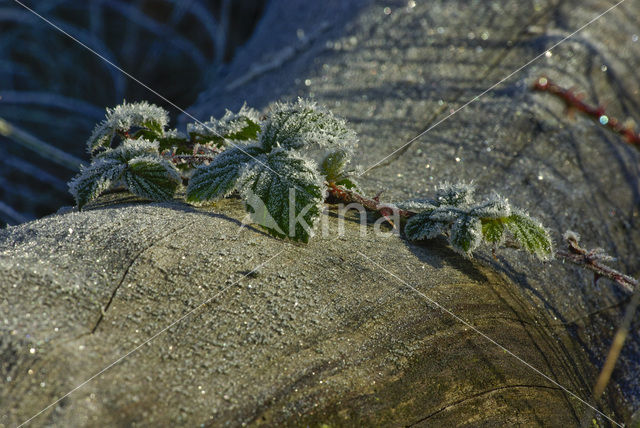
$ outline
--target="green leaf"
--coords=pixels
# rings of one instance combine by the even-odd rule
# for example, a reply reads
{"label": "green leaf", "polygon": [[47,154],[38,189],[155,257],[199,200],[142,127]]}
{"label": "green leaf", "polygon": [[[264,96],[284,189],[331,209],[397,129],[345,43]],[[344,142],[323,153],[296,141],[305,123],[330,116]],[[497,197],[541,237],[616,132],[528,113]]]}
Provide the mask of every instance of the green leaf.
{"label": "green leaf", "polygon": [[260,135],[260,141],[266,152],[279,147],[292,150],[297,150],[305,147],[309,148],[313,146],[319,147],[338,148],[348,151],[353,149],[357,142],[356,133],[349,128],[344,120],[337,118],[330,112],[318,106],[314,103],[299,99],[297,103],[276,103],[272,108],[268,118],[264,123]]}
{"label": "green leaf", "polygon": [[451,229],[450,243],[454,250],[467,257],[471,257],[473,252],[480,244],[482,240],[482,225],[480,220],[471,216],[465,215],[456,220]]}
{"label": "green leaf", "polygon": [[435,221],[430,218],[431,210],[421,212],[413,216],[408,219],[404,229],[407,239],[414,241],[419,240],[432,239],[446,232],[448,228],[448,224],[443,222]]}
{"label": "green leaf", "polygon": [[113,138],[117,134],[124,134],[128,132],[133,128],[142,128],[135,133],[138,134],[135,138],[141,137],[150,139],[154,139],[164,135],[164,129],[168,122],[168,113],[162,108],[146,102],[130,103],[124,102],[112,109],[107,109],[106,119],[97,125],[91,135],[87,142],[88,152],[93,153],[101,149],[109,149]]}
{"label": "green leaf", "polygon": [[492,244],[497,245],[501,243],[503,239],[505,226],[501,219],[482,219],[482,234],[484,238],[487,242]]}
{"label": "green leaf", "polygon": [[349,178],[343,178],[335,182],[336,185],[342,186],[348,189],[353,190],[357,190],[359,189],[358,185],[353,179]]}
{"label": "green leaf", "polygon": [[457,207],[462,207],[471,204],[473,201],[473,195],[475,191],[475,188],[472,184],[460,183],[454,185],[447,183],[445,183],[437,187],[435,201],[441,205],[449,205]]}
{"label": "green leaf", "polygon": [[88,203],[99,196],[103,192],[109,188],[112,182],[120,178],[125,169],[125,165],[117,159],[98,159],[87,167],[82,166],[80,173],[69,182],[69,192],[73,195],[80,210]]}
{"label": "green leaf", "polygon": [[550,235],[541,223],[531,217],[525,212],[521,210],[514,210],[512,214],[505,219],[505,224],[516,240],[522,245],[524,249],[533,254],[542,260],[549,259],[553,254],[553,246]]}
{"label": "green leaf", "polygon": [[482,204],[473,208],[470,212],[471,215],[482,219],[499,219],[507,217],[511,214],[511,208],[507,200],[496,195],[494,197]]}
{"label": "green leaf", "polygon": [[158,150],[158,143],[155,141],[151,141],[141,138],[136,140],[130,139],[125,140],[121,145],[114,149],[107,150],[96,155],[95,159],[107,159],[118,160],[125,164],[130,160],[136,157],[143,156],[150,156],[159,155]]}
{"label": "green leaf", "polygon": [[125,172],[123,178],[130,192],[138,196],[157,201],[164,201],[172,198],[176,190],[181,183],[181,178],[179,173],[173,165],[159,156],[151,156],[147,155],[134,158],[129,161]]}
{"label": "green leaf", "polygon": [[296,240],[307,242],[320,215],[325,195],[322,178],[315,166],[305,159],[291,152],[283,150],[276,150],[266,155],[261,156],[258,161],[253,162],[241,178],[239,186],[243,195],[249,204],[247,208],[256,222],[264,227],[275,236],[286,237]]}
{"label": "green leaf", "polygon": [[248,163],[252,163],[256,157],[262,153],[262,148],[255,146],[247,146],[245,147],[231,148],[224,151],[215,157],[213,161],[208,165],[197,168],[190,179],[187,191],[187,201],[194,202],[215,201],[227,196],[236,189],[237,182]]}
{"label": "green leaf", "polygon": [[321,164],[320,171],[326,177],[328,182],[335,182],[341,178],[344,168],[349,160],[349,154],[345,151],[339,150],[330,153],[326,155]]}
{"label": "green leaf", "polygon": [[187,131],[193,143],[206,144],[212,143],[220,148],[227,145],[226,140],[237,141],[248,141],[257,139],[260,128],[259,113],[255,110],[244,105],[236,114],[228,110],[222,118],[218,119],[211,117],[209,121],[202,123],[193,123],[187,125]]}

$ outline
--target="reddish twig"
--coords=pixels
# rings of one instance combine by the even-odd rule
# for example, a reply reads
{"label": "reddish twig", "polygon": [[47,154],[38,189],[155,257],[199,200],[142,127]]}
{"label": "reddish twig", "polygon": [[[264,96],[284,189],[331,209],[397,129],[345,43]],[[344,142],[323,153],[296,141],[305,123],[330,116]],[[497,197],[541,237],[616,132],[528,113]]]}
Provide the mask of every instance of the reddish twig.
{"label": "reddish twig", "polygon": [[557,96],[563,100],[569,109],[577,110],[592,118],[600,124],[621,135],[625,141],[640,151],[640,134],[636,133],[632,127],[626,126],[617,119],[606,114],[605,108],[602,106],[594,107],[587,104],[583,101],[583,95],[577,94],[571,89],[567,89],[563,88],[546,77],[540,77],[534,84],[533,89],[536,90],[550,93]]}
{"label": "reddish twig", "polygon": [[563,236],[568,247],[567,251],[557,250],[557,258],[563,261],[565,260],[578,265],[594,272],[594,281],[596,281],[601,277],[606,277],[612,280],[629,292],[636,290],[639,286],[638,280],[630,276],[624,274],[606,265],[604,261],[612,260],[612,258],[606,255],[603,250],[598,248],[589,250],[582,248],[579,244],[579,236],[572,232],[568,232]]}
{"label": "reddish twig", "polygon": [[331,182],[327,183],[329,194],[334,198],[345,203],[358,203],[367,209],[371,211],[377,212],[384,217],[393,225],[389,218],[394,212],[403,218],[408,218],[416,214],[415,212],[401,209],[391,204],[380,202],[379,198],[380,194],[373,198],[366,197],[353,190],[349,189]]}

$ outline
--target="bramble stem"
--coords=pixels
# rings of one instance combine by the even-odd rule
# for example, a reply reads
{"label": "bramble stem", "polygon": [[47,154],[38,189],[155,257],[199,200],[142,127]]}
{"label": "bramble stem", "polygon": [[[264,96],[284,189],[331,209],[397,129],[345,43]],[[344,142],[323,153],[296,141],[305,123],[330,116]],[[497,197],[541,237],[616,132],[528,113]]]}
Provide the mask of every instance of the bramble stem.
{"label": "bramble stem", "polygon": [[561,98],[566,104],[568,108],[577,110],[592,118],[599,123],[624,137],[625,141],[640,151],[640,134],[636,133],[633,128],[623,125],[620,121],[613,117],[607,115],[604,107],[600,106],[596,107],[591,106],[582,101],[582,97],[570,89],[563,88],[552,81],[548,78],[543,76],[538,79],[534,84],[533,89],[539,91],[548,92]]}
{"label": "bramble stem", "polygon": [[341,202],[348,203],[358,203],[371,211],[377,212],[386,217],[387,217],[395,211],[400,217],[409,218],[417,213],[407,210],[400,209],[390,204],[380,202],[379,195],[374,198],[369,198],[364,196],[353,190],[345,188],[345,187],[331,182],[327,184],[330,195]]}

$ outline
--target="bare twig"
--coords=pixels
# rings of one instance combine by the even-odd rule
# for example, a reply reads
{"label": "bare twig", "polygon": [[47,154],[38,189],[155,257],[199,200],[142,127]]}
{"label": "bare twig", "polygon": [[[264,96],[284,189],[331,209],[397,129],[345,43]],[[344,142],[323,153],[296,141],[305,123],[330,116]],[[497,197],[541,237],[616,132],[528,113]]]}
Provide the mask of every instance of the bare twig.
{"label": "bare twig", "polygon": [[561,98],[565,103],[569,109],[573,109],[581,112],[590,117],[602,125],[623,136],[625,141],[636,148],[640,150],[640,134],[636,133],[633,128],[625,125],[615,118],[607,115],[604,107],[600,106],[596,107],[591,106],[582,101],[583,96],[574,92],[573,90],[563,88],[546,77],[540,77],[533,86],[533,90],[548,92]]}

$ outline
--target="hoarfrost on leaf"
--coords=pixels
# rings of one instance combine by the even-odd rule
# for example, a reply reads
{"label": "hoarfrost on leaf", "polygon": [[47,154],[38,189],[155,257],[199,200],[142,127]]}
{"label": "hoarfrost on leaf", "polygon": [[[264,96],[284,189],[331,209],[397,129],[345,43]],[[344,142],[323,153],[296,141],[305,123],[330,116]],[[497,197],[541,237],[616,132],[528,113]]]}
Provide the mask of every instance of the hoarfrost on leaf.
{"label": "hoarfrost on leaf", "polygon": [[115,181],[122,181],[133,194],[146,198],[159,201],[170,199],[174,194],[181,182],[181,177],[174,165],[158,154],[158,144],[141,138],[137,140],[128,139],[115,149],[109,149],[98,154],[89,167],[83,167],[78,175],[69,183],[70,191],[76,200],[79,209],[108,189]]}
{"label": "hoarfrost on leaf", "polygon": [[111,186],[112,183],[120,178],[126,166],[120,161],[113,159],[98,159],[88,166],[81,166],[80,173],[69,182],[69,191],[73,196],[80,210],[89,202],[97,197]]}
{"label": "hoarfrost on leaf", "polygon": [[425,200],[409,201],[397,204],[400,208],[413,210],[416,214],[409,218],[405,226],[405,234],[409,240],[431,239],[441,234],[449,234],[449,241],[454,250],[468,257],[472,257],[472,253],[483,241],[495,247],[503,242],[505,229],[508,229],[516,240],[520,242],[524,249],[542,259],[549,258],[553,252],[551,239],[545,228],[537,221],[528,216],[524,211],[512,209],[508,201],[497,194],[480,203],[475,203],[473,199],[474,187],[464,183],[453,185],[445,183],[437,188],[435,201]]}
{"label": "hoarfrost on leaf", "polygon": [[164,130],[168,123],[168,113],[160,107],[150,104],[145,101],[141,102],[127,103],[126,101],[112,109],[107,108],[106,118],[95,127],[87,142],[87,146],[89,153],[93,154],[100,149],[109,149],[114,136],[118,133],[125,135],[133,128],[138,128],[138,134],[134,137],[159,138],[164,135]]}
{"label": "hoarfrost on leaf", "polygon": [[[252,207],[248,207],[254,220],[276,236],[307,242],[321,213],[325,195],[322,177],[318,172],[316,166],[308,160],[292,152],[281,149],[277,149],[268,154],[261,156],[260,162],[253,162],[240,179],[238,186],[245,199],[252,195],[257,196],[263,202],[265,210],[261,212]],[[272,218],[278,227],[269,227],[264,218]]]}
{"label": "hoarfrost on leaf", "polygon": [[190,179],[187,191],[187,201],[194,203],[209,201],[215,201],[225,197],[235,190],[238,180],[248,165],[255,162],[255,158],[263,152],[260,146],[247,146],[242,148],[230,148],[215,157],[213,161],[208,165],[197,168]]}
{"label": "hoarfrost on leaf", "polygon": [[356,133],[348,127],[347,123],[343,119],[337,118],[329,111],[309,101],[298,99],[297,103],[277,103],[272,106],[267,120],[263,122],[259,138],[260,142],[267,151],[277,147],[293,150],[316,148],[342,149],[347,152],[353,150],[357,142]]}
{"label": "hoarfrost on leaf", "polygon": [[187,132],[194,143],[204,144],[211,143],[219,147],[226,145],[226,140],[239,141],[244,141],[255,140],[260,130],[260,120],[258,112],[245,104],[236,114],[227,109],[222,119],[218,119],[211,117],[209,121],[202,123],[192,123],[187,125]]}

